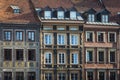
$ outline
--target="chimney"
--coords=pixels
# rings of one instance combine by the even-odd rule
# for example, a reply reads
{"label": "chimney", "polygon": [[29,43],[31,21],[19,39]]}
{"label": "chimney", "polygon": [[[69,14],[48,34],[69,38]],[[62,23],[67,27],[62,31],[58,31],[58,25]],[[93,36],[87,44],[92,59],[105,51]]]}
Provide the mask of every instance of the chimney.
{"label": "chimney", "polygon": [[102,8],[104,9],[105,7],[103,0],[98,0]]}

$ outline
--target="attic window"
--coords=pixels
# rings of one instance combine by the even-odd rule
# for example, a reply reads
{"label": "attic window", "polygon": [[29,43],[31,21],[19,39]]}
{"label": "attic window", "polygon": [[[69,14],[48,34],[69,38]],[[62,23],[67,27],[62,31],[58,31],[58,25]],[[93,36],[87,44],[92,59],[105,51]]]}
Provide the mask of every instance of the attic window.
{"label": "attic window", "polygon": [[70,19],[76,19],[76,11],[70,11]]}
{"label": "attic window", "polygon": [[108,15],[102,15],[102,21],[103,23],[107,23],[108,21]]}
{"label": "attic window", "polygon": [[64,19],[64,11],[58,11],[58,15],[57,13],[58,17],[57,15],[58,19]]}
{"label": "attic window", "polygon": [[20,13],[20,8],[17,6],[11,5],[10,7],[12,8],[14,14],[15,13]]}
{"label": "attic window", "polygon": [[51,17],[51,11],[45,11],[45,15],[44,13],[45,19],[50,19]]}
{"label": "attic window", "polygon": [[95,20],[95,15],[93,14],[89,14],[88,17],[88,21],[90,22],[94,22]]}

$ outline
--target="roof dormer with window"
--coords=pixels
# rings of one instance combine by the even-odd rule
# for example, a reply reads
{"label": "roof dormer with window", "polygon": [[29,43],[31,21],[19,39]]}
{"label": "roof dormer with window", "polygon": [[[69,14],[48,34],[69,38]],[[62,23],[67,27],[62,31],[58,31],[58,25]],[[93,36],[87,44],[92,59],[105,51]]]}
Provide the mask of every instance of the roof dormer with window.
{"label": "roof dormer with window", "polygon": [[13,14],[20,13],[20,9],[19,6],[11,5],[9,6],[12,8],[12,12],[15,13]]}
{"label": "roof dormer with window", "polygon": [[60,19],[64,19],[64,9],[61,7],[60,6],[57,10],[57,18]]}
{"label": "roof dormer with window", "polygon": [[104,9],[98,13],[97,16],[97,20],[103,23],[108,23],[109,21],[109,16],[110,12],[106,9]]}
{"label": "roof dormer with window", "polygon": [[47,19],[51,19],[52,15],[51,17],[51,12],[52,12],[51,8],[47,6],[47,7],[44,8],[44,18]]}
{"label": "roof dormer with window", "polygon": [[70,10],[70,19],[76,19],[77,17],[77,11],[73,6]]}
{"label": "roof dormer with window", "polygon": [[95,10],[91,8],[91,9],[87,11],[87,21],[90,22],[95,22],[95,15],[96,11]]}

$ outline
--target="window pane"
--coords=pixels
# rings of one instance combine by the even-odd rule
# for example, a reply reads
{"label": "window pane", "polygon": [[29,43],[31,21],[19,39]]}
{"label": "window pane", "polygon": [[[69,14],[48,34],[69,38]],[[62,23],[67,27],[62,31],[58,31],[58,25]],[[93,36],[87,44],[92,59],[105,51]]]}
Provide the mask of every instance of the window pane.
{"label": "window pane", "polygon": [[22,72],[16,72],[16,80],[24,80],[24,73]]}
{"label": "window pane", "polygon": [[110,62],[115,62],[115,51],[110,51]]}
{"label": "window pane", "polygon": [[115,42],[115,33],[109,33],[109,42]]}
{"label": "window pane", "polygon": [[4,49],[4,60],[12,60],[12,50],[10,49]]}
{"label": "window pane", "polygon": [[51,61],[52,59],[51,53],[45,53],[45,63],[50,64],[53,62]]}
{"label": "window pane", "polygon": [[11,31],[5,31],[4,34],[4,40],[9,40],[7,41],[11,40]]}
{"label": "window pane", "polygon": [[45,38],[43,39],[46,41],[44,41],[46,45],[48,45],[52,44],[52,35],[48,34],[45,34]]}
{"label": "window pane", "polygon": [[78,78],[78,74],[76,73],[72,73],[71,76],[71,80],[80,80]]}
{"label": "window pane", "polygon": [[51,11],[45,11],[45,19],[50,19],[51,17]]}
{"label": "window pane", "polygon": [[70,19],[76,19],[76,11],[71,11],[70,14]]}
{"label": "window pane", "polygon": [[104,62],[104,51],[99,51],[98,55],[99,54],[98,56],[99,58],[99,62]]}
{"label": "window pane", "polygon": [[4,72],[4,80],[12,80],[12,72]]}
{"label": "window pane", "polygon": [[58,11],[58,19],[63,19],[64,17],[64,12],[62,11]]}
{"label": "window pane", "polygon": [[93,51],[87,51],[86,57],[86,61],[89,62],[89,61],[93,61]]}
{"label": "window pane", "polygon": [[59,53],[59,63],[61,64],[65,63],[65,57],[64,53]]}
{"label": "window pane", "polygon": [[35,39],[35,32],[31,31],[29,31],[28,34],[28,41],[34,41]]}
{"label": "window pane", "polygon": [[98,42],[104,42],[104,33],[100,33],[99,31],[98,36]]}
{"label": "window pane", "polygon": [[89,14],[88,17],[88,21],[90,22],[94,22],[95,18],[94,14]]}
{"label": "window pane", "polygon": [[103,72],[99,72],[99,80],[105,80],[105,73]]}
{"label": "window pane", "polygon": [[56,42],[60,45],[64,45],[65,43],[65,35],[59,34],[57,38],[59,39],[57,39],[58,41]]}
{"label": "window pane", "polygon": [[110,72],[110,80],[116,80],[116,72]]}
{"label": "window pane", "polygon": [[66,80],[66,76],[65,73],[59,73],[58,77],[59,75],[59,80]]}
{"label": "window pane", "polygon": [[21,41],[23,40],[23,32],[21,31],[16,31],[16,40]]}
{"label": "window pane", "polygon": [[78,45],[78,36],[76,35],[71,35],[71,41],[70,39],[71,45]]}
{"label": "window pane", "polygon": [[21,60],[19,61],[23,60],[24,56],[23,58],[23,49],[17,49],[16,52],[16,60]]}
{"label": "window pane", "polygon": [[91,32],[87,32],[86,37],[88,42],[89,41],[93,41],[93,33]]}
{"label": "window pane", "polygon": [[87,72],[87,80],[93,80],[93,72],[89,72],[91,71]]}
{"label": "window pane", "polygon": [[45,80],[52,80],[52,73],[45,73]]}
{"label": "window pane", "polygon": [[74,64],[78,64],[78,54],[77,53],[73,53],[72,56],[72,63]]}
{"label": "window pane", "polygon": [[35,61],[36,60],[35,56],[36,58],[36,53],[34,49],[29,49],[28,52],[28,60]]}
{"label": "window pane", "polygon": [[27,80],[36,80],[36,76],[35,72],[28,72]]}

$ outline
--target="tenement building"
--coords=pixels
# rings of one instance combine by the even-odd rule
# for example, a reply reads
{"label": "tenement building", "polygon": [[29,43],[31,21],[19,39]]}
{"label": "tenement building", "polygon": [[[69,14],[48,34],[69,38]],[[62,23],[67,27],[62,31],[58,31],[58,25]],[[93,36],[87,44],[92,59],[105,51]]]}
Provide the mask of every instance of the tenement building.
{"label": "tenement building", "polygon": [[120,78],[120,0],[1,0],[0,3],[0,80],[119,80]]}

